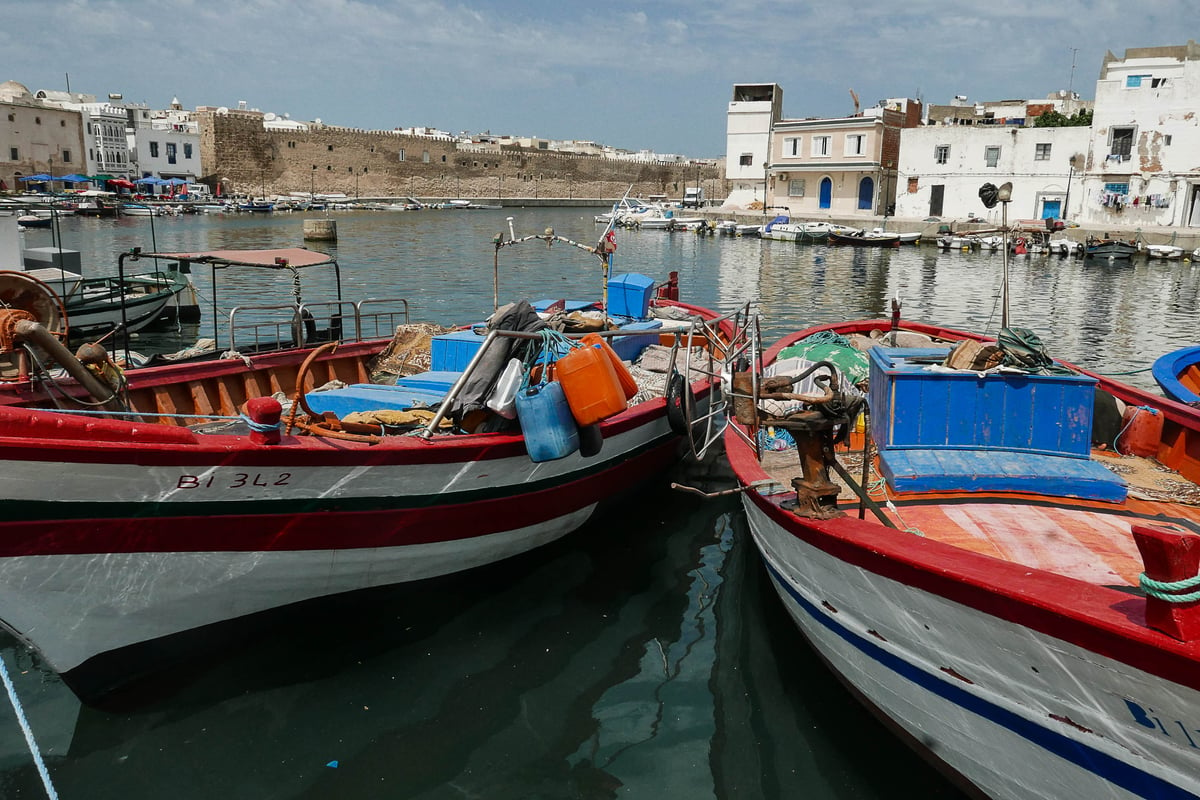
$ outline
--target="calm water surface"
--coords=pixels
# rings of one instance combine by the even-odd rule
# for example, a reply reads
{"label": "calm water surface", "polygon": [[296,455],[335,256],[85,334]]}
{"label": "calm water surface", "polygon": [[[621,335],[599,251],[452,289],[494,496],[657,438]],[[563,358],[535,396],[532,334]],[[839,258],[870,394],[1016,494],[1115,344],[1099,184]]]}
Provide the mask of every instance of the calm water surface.
{"label": "calm water surface", "polygon": [[[59,797],[66,798],[639,798],[872,798],[961,796],[857,705],[803,643],[764,577],[735,500],[706,500],[655,487],[600,514],[582,530],[535,553],[464,575],[308,606],[167,675],[117,708],[84,708],[38,660],[6,636],[0,645]],[[678,270],[684,299],[729,311],[753,300],[769,340],[805,323],[887,315],[891,297],[900,296],[906,318],[993,332],[999,328],[1000,255],[940,253],[929,247],[887,251],[853,250],[647,231],[618,232],[617,271],[638,271],[658,280]],[[1011,261],[1011,323],[1035,329],[1052,354],[1150,389],[1152,358],[1197,339],[1197,274],[1189,263],[1151,262],[1111,265],[1036,256]],[[346,297],[406,297],[416,318],[449,324],[483,319],[492,304],[493,236],[513,225],[518,237],[552,227],[562,236],[591,244],[601,232],[588,209],[506,209],[499,211],[334,214]],[[154,219],[102,220],[64,218],[59,225],[63,247],[82,251],[87,274],[114,274],[116,253],[134,246],[166,252],[301,245],[301,215]],[[500,251],[501,302],[522,297],[597,298],[600,272],[595,258],[567,246],[537,243]],[[47,796],[11,708],[0,697],[0,797]],[[289,282],[231,270],[219,275],[215,296],[221,315],[234,305],[281,302]],[[212,334],[212,278],[204,270],[195,275],[206,317],[198,328],[144,338],[136,347],[171,350]],[[729,476],[718,466],[673,476],[694,485],[726,487]],[[331,298],[333,282],[305,274],[305,301]],[[50,232],[27,233],[27,246],[47,246]]]}

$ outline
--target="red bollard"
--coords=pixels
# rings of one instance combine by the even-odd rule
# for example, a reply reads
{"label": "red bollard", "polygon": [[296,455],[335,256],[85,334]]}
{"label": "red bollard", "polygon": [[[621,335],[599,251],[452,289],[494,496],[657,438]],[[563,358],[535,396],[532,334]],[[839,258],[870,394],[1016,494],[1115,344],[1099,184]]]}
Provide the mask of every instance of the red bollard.
{"label": "red bollard", "polygon": [[[1200,536],[1193,533],[1135,524],[1132,528],[1134,539],[1142,556],[1146,577],[1158,582],[1169,583],[1190,579],[1200,574]],[[1171,602],[1148,595],[1146,605],[1146,625],[1184,642],[1200,639],[1200,601],[1180,603]]]}
{"label": "red bollard", "polygon": [[245,407],[246,416],[256,424],[275,427],[264,431],[252,430],[250,434],[250,440],[256,444],[278,444],[281,440],[280,422],[282,411],[282,407],[279,401],[272,397],[258,397],[247,400]]}

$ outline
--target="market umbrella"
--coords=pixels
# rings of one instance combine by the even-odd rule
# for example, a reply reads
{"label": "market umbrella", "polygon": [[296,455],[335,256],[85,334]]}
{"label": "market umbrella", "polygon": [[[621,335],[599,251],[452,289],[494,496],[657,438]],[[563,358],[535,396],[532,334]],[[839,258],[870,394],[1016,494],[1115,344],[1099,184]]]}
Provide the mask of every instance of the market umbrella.
{"label": "market umbrella", "polygon": [[112,181],[116,177],[108,174],[100,174],[96,175],[90,176],[90,178],[93,181],[101,182],[106,181]]}
{"label": "market umbrella", "polygon": [[184,179],[176,177],[165,180],[165,184],[175,186],[184,185],[188,183],[188,181]]}
{"label": "market umbrella", "polygon": [[124,178],[112,179],[107,182],[111,185],[126,188],[134,188],[134,183]]}
{"label": "market umbrella", "polygon": [[136,180],[132,183],[139,185],[161,185],[166,182],[159,178],[151,176],[147,176]]}
{"label": "market umbrella", "polygon": [[73,173],[57,179],[67,183],[79,183],[88,182],[92,180],[89,176],[82,175]]}
{"label": "market umbrella", "polygon": [[33,175],[20,177],[18,180],[24,182],[45,182],[55,180],[54,176],[44,173],[38,173]]}

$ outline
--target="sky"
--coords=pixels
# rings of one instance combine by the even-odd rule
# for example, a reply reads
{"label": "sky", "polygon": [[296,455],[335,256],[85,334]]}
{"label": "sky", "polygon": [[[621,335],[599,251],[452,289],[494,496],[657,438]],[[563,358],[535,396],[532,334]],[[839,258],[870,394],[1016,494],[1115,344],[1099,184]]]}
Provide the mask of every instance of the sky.
{"label": "sky", "polygon": [[620,148],[707,158],[724,156],[727,106],[737,83],[778,83],[784,91],[783,113],[788,118],[843,116],[853,113],[852,89],[866,108],[886,98],[908,97],[945,105],[957,94],[976,100],[1039,98],[1068,87],[1090,100],[1106,50],[1122,57],[1126,48],[1184,44],[1197,35],[1194,0],[1002,0],[998,2],[922,0],[773,0],[657,0],[653,2],[544,0],[0,0],[0,82],[13,79],[31,89],[69,89],[105,98],[110,92],[161,109],[177,97],[184,107],[238,105],[299,119],[367,129],[426,126],[448,131],[589,140]]}

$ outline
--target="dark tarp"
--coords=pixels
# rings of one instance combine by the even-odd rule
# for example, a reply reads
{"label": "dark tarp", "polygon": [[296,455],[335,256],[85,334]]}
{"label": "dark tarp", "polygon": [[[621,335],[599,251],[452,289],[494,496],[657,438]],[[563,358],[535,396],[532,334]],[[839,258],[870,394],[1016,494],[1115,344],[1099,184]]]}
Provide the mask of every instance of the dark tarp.
{"label": "dark tarp", "polygon": [[[540,342],[531,340],[520,340],[499,336],[487,350],[449,409],[449,414],[456,426],[461,426],[465,417],[470,414],[484,409],[486,400],[509,359],[514,358],[525,360],[530,347],[540,347]],[[523,300],[500,308],[489,321],[488,330],[538,332],[547,326],[527,301]],[[491,424],[506,424],[510,421],[493,414],[494,418],[476,431],[481,432],[491,429]]]}

